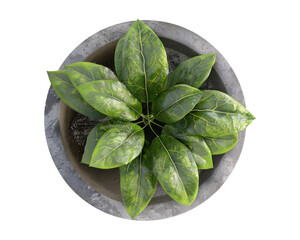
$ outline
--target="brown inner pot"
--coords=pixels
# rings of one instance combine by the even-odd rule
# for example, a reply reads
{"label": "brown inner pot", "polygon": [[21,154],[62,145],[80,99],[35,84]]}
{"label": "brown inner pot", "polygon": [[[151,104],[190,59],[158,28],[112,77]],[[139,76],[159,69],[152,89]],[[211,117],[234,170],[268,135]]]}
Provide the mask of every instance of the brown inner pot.
{"label": "brown inner pot", "polygon": [[[61,101],[59,116],[59,122],[61,137],[66,154],[69,160],[82,179],[90,186],[98,192],[110,198],[122,202],[120,187],[119,169],[96,169],[80,163],[84,149],[85,142],[88,134],[97,123],[102,120],[94,119],[90,119],[74,111],[62,102]],[[171,72],[177,67],[179,63],[189,58],[199,55],[198,53],[179,43],[169,39],[161,38],[167,53],[170,71]],[[114,41],[107,44],[96,51],[88,57],[85,61],[100,64],[110,68],[114,71],[114,53],[117,41]],[[201,87],[201,89],[213,89],[225,92],[224,86],[219,76],[213,68],[209,77]],[[150,204],[157,202],[167,201],[171,200],[158,184],[155,195],[151,201]],[[208,170],[199,170],[199,184],[202,184],[212,173],[214,169]],[[223,155],[219,155],[217,156],[213,156],[214,166],[216,168]],[[148,133],[149,137],[152,134]],[[145,134],[147,137],[147,132]]]}

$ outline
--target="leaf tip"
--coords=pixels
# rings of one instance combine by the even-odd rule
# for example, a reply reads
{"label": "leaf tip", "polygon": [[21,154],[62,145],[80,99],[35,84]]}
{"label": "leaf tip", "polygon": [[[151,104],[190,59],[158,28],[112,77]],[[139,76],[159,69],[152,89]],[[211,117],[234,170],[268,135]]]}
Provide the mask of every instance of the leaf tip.
{"label": "leaf tip", "polygon": [[136,24],[137,24],[141,26],[148,26],[142,22],[142,21],[138,19],[133,23]]}
{"label": "leaf tip", "polygon": [[133,221],[137,215],[138,217],[139,213],[131,212],[133,213],[129,213],[130,216]]}
{"label": "leaf tip", "polygon": [[253,113],[250,113],[247,109],[248,113],[248,117],[250,121],[250,124],[253,120],[257,119],[251,114]]}
{"label": "leaf tip", "polygon": [[48,75],[48,76],[58,71],[46,71]]}
{"label": "leaf tip", "polygon": [[57,76],[59,74],[63,74],[64,72],[64,70],[58,70],[56,71],[46,71],[50,81],[54,80],[53,79],[53,77]]}
{"label": "leaf tip", "polygon": [[215,62],[216,58],[216,53],[212,53],[207,55],[211,56],[212,60],[212,66]]}

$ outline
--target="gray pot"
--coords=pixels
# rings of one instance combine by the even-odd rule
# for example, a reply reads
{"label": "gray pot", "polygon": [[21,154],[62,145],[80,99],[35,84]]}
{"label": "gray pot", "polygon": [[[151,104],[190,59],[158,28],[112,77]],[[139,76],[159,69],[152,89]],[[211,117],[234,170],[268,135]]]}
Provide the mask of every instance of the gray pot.
{"label": "gray pot", "polygon": [[[104,170],[91,168],[80,163],[84,144],[87,135],[97,121],[78,114],[61,102],[50,86],[45,109],[45,129],[48,146],[54,162],[63,178],[74,191],[87,202],[99,209],[112,215],[128,219],[130,218],[123,205],[121,198],[119,182],[119,169]],[[239,83],[233,71],[225,59],[214,47],[201,37],[186,29],[172,24],[155,21],[144,21],[160,38],[165,46],[171,71],[182,61],[200,54],[216,53],[216,62],[210,75],[202,88],[219,90],[227,93],[245,106],[244,97]],[[134,219],[139,220],[151,220],[167,218],[183,213],[199,205],[210,197],[220,188],[232,171],[240,155],[245,137],[245,131],[239,133],[239,139],[235,148],[225,154],[213,156],[214,169],[199,171],[199,191],[196,199],[191,206],[184,206],[177,203],[168,196],[158,184],[154,197],[144,211]],[[126,22],[101,30],[80,44],[66,59],[61,66],[61,70],[64,66],[75,62],[88,61],[104,65],[113,69],[113,62],[114,50],[118,40],[126,33],[133,22]]]}

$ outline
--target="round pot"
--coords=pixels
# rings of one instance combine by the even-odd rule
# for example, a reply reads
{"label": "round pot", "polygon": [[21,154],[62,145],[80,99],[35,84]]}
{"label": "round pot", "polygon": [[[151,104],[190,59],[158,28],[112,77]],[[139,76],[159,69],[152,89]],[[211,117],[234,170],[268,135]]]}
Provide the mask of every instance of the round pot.
{"label": "round pot", "polygon": [[[45,109],[45,129],[48,146],[55,165],[64,179],[75,192],[88,203],[101,210],[112,215],[128,219],[130,218],[123,205],[120,190],[118,169],[105,170],[92,168],[80,163],[86,138],[90,130],[96,125],[99,120],[90,119],[77,113],[62,103],[50,86]],[[201,37],[190,31],[181,27],[169,23],[154,21],[143,21],[160,37],[166,49],[170,68],[170,72],[182,61],[201,54],[216,53],[216,61],[209,77],[201,88],[219,90],[225,92],[245,106],[245,100],[240,85],[233,71],[225,59],[214,47]],[[163,190],[159,184],[153,198],[145,209],[135,220],[151,220],[167,218],[183,213],[197,206],[209,198],[220,188],[232,171],[240,155],[245,137],[245,131],[241,131],[238,142],[232,150],[222,155],[213,156],[214,169],[199,171],[199,191],[196,199],[191,206],[184,206],[171,199]],[[84,41],[75,49],[71,53],[62,64],[60,70],[66,65],[76,62],[87,61],[103,65],[114,70],[114,52],[117,42],[127,31],[133,22],[127,22],[112,26],[98,32]]]}

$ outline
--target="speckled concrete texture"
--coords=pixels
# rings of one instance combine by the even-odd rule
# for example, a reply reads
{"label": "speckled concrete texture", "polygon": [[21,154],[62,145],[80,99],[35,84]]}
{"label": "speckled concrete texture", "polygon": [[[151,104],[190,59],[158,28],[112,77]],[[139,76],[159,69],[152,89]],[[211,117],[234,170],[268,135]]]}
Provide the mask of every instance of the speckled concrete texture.
{"label": "speckled concrete texture", "polygon": [[[118,217],[130,219],[130,217],[123,206],[122,202],[114,200],[96,191],[85,182],[79,175],[69,160],[66,154],[62,143],[59,125],[60,100],[50,86],[46,102],[45,111],[45,129],[46,137],[50,153],[57,168],[64,179],[71,188],[84,200],[102,211]],[[134,220],[153,220],[171,217],[185,212],[199,205],[215,193],[222,185],[226,180],[232,171],[238,159],[241,152],[245,136],[245,131],[239,133],[239,140],[235,148],[225,154],[214,157],[215,169],[208,170],[207,174],[200,174],[200,182],[198,195],[194,203],[190,206],[183,206],[170,199],[162,201],[156,201],[146,207],[146,209]],[[245,105],[244,97],[239,83],[232,69],[222,55],[210,44],[205,40],[191,31],[175,25],[163,22],[153,21],[142,21],[154,30],[159,37],[167,39],[171,39],[191,49],[198,54],[216,53],[216,62],[214,66],[214,70],[222,82],[224,91],[241,103]],[[132,22],[126,22],[105,29],[98,32],[79,45],[66,59],[61,66],[60,69],[64,66],[75,62],[84,61],[98,49],[109,43],[117,40],[123,36],[132,24]],[[162,189],[158,188],[154,196],[166,195]]]}

